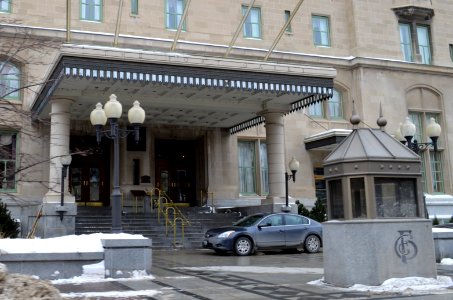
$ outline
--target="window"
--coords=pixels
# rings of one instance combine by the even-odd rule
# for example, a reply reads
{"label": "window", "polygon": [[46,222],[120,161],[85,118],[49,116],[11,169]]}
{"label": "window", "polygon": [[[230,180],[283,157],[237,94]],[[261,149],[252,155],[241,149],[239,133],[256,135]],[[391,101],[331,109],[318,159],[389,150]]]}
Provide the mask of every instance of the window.
{"label": "window", "polygon": [[[291,13],[290,11],[286,10],[284,11],[285,17],[285,23],[287,22],[290,17]],[[292,30],[291,23],[289,23],[285,30],[286,33],[292,33]]]}
{"label": "window", "polygon": [[[255,38],[259,39],[262,37],[261,30],[261,12],[260,8],[254,7],[252,7],[244,23],[243,32],[243,36],[247,38]],[[246,6],[242,6],[242,12],[244,16],[247,11],[248,7]]]}
{"label": "window", "polygon": [[272,215],[274,216],[270,216],[264,219],[263,220],[259,225],[264,226],[282,226],[283,224],[283,215]]}
{"label": "window", "polygon": [[[422,173],[423,191],[429,193],[444,193],[444,179],[442,167],[442,148],[438,153],[434,153],[433,149],[429,149],[429,156],[424,152],[420,152],[422,164]],[[424,130],[430,118],[434,118],[438,124],[440,121],[440,114],[436,113],[422,112],[409,112],[409,116],[416,127],[416,133],[413,139],[419,142],[433,142],[425,134]],[[440,136],[437,142],[440,148],[442,144],[442,140]],[[432,185],[429,185],[430,181]]]}
{"label": "window", "polygon": [[[418,25],[420,24],[413,25],[406,23],[399,23],[400,39],[400,43],[403,54],[404,61],[413,62],[417,61],[417,55],[421,63],[426,64],[432,64],[432,59],[430,37],[430,30],[428,25]],[[412,31],[415,29],[415,32]]]}
{"label": "window", "polygon": [[286,223],[284,224],[289,225],[307,225],[310,223],[308,219],[302,216],[294,215],[284,215],[285,221]]}
{"label": "window", "polygon": [[0,132],[0,191],[10,191],[15,190],[16,184],[15,174],[16,170],[16,139],[17,135],[14,133],[4,133]]}
{"label": "window", "polygon": [[343,115],[342,94],[334,88],[332,97],[326,101],[318,102],[309,106],[308,109],[308,114],[313,117],[321,118],[334,119],[343,119]]}
{"label": "window", "polygon": [[138,15],[138,0],[131,0],[131,14],[134,15]]}
{"label": "window", "polygon": [[80,15],[82,20],[92,21],[96,21],[100,22],[102,19],[102,7],[103,5],[102,0],[81,0],[81,13]]}
{"label": "window", "polygon": [[0,12],[11,12],[11,1],[13,0],[0,0]]}
{"label": "window", "polygon": [[353,218],[366,218],[367,216],[366,206],[365,187],[364,178],[353,178],[351,179],[350,180],[351,196],[352,206],[352,210]]}
{"label": "window", "polygon": [[326,181],[324,175],[324,168],[322,167],[314,167],[313,172],[314,173],[315,191],[316,198],[322,202],[325,205],[327,197],[326,196],[327,192],[326,191]]}
{"label": "window", "polygon": [[312,18],[313,39],[315,47],[316,46],[330,46],[330,37],[329,18],[324,16],[320,16],[314,15]]}
{"label": "window", "polygon": [[268,175],[267,154],[267,150],[265,142],[259,140],[255,141],[238,141],[238,159],[239,175],[240,195],[267,195],[269,190],[268,185]]}
{"label": "window", "polygon": [[451,60],[453,61],[453,44],[450,44],[449,47]]}
{"label": "window", "polygon": [[330,180],[329,182],[328,180],[329,191],[329,195],[330,219],[343,219],[344,217],[344,208],[343,199],[342,188],[342,184],[341,180]]}
{"label": "window", "polygon": [[403,217],[418,217],[418,210],[416,192],[416,186],[415,179],[391,178],[375,178],[375,190],[376,200],[377,216],[386,218]]}
{"label": "window", "polygon": [[414,61],[412,54],[412,42],[410,25],[408,24],[401,24],[399,25],[400,33],[400,41],[401,47],[403,54],[404,60],[410,62]]}
{"label": "window", "polygon": [[5,62],[0,62],[0,99],[13,100],[20,100],[20,71],[18,67],[13,64]]}
{"label": "window", "polygon": [[267,144],[263,142],[260,142],[260,156],[259,154],[260,160],[261,181],[261,193],[267,195],[269,192],[269,187],[268,183],[269,183],[268,174],[268,170],[267,149]]}
{"label": "window", "polygon": [[[185,0],[166,0],[165,16],[166,28],[168,29],[172,29],[176,30],[178,27],[184,11],[185,5]],[[185,30],[186,26],[184,21],[181,28]]]}

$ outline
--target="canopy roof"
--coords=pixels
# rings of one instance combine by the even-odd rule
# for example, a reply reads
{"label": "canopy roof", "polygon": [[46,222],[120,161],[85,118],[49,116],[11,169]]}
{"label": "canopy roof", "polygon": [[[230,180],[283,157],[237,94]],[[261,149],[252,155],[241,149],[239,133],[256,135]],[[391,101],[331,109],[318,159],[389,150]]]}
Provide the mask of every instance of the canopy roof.
{"label": "canopy roof", "polygon": [[[123,105],[123,114],[126,115],[134,100],[139,100],[146,113],[146,124],[161,124],[228,128],[232,134],[264,122],[259,113],[266,109],[277,109],[286,113],[290,113],[314,103],[331,97],[335,70],[326,68],[240,61],[224,59],[214,60],[217,65],[196,66],[182,62],[169,63],[168,57],[160,62],[147,62],[135,60],[102,59],[93,57],[62,55],[52,71],[32,107],[33,116],[47,116],[50,111],[50,98],[59,98],[74,99],[70,118],[80,120],[88,120],[90,113],[97,102],[105,103],[113,92]],[[293,70],[285,74],[282,70]],[[280,72],[274,72],[278,67]]]}

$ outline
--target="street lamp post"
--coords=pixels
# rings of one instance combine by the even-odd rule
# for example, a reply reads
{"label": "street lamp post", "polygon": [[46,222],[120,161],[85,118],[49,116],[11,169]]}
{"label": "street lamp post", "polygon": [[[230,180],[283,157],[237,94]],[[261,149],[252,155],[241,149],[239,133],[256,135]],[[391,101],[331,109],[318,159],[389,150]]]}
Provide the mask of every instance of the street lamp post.
{"label": "street lamp post", "polygon": [[295,175],[299,168],[299,161],[296,160],[294,155],[289,163],[289,169],[290,169],[292,174],[288,174],[288,172],[285,172],[285,196],[286,201],[285,203],[287,208],[289,206],[288,192],[288,181],[292,178],[294,183],[295,181]]}
{"label": "street lamp post", "polygon": [[436,153],[438,149],[437,141],[441,133],[441,126],[436,122],[434,118],[430,118],[427,125],[426,130],[426,134],[432,141],[424,143],[413,139],[416,132],[416,128],[415,124],[411,121],[409,117],[406,117],[405,121],[400,125],[400,127],[395,134],[396,138],[401,142],[407,145],[406,146],[418,154],[420,150],[421,151],[427,150],[431,145]]}
{"label": "street lamp post", "polygon": [[64,185],[65,179],[67,175],[67,170],[72,160],[72,156],[70,155],[66,155],[61,157],[62,170],[61,177],[61,196],[60,205],[61,207],[59,211],[58,209],[58,212],[60,216],[60,220],[63,221],[64,211],[62,208],[64,207]]}
{"label": "street lamp post", "polygon": [[[119,127],[118,121],[122,114],[122,105],[117,99],[116,95],[112,94],[103,109],[101,103],[97,103],[95,108],[90,115],[90,120],[96,129],[96,135],[98,144],[100,143],[103,135],[114,141],[114,166],[113,187],[111,196],[112,206],[112,233],[118,233],[122,231],[121,214],[121,196],[119,180],[119,139],[125,137],[130,133],[134,133],[135,137],[135,142],[139,142],[139,131],[140,125],[145,121],[145,112],[138,101],[134,101],[133,105],[128,112],[128,121],[133,125],[133,130],[121,129]],[[103,126],[107,123],[107,119],[109,121],[110,129],[104,131]]]}

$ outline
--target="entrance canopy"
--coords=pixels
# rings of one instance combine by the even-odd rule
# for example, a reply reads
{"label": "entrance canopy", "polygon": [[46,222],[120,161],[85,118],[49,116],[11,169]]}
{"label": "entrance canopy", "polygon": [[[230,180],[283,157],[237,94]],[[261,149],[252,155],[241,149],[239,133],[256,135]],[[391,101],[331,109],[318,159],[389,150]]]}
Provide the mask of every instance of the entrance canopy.
{"label": "entrance canopy", "polygon": [[139,100],[146,113],[146,124],[158,124],[228,128],[232,134],[262,123],[265,119],[259,115],[261,111],[274,109],[289,113],[298,110],[311,104],[331,97],[335,69],[237,60],[209,58],[209,63],[196,65],[187,62],[192,56],[185,60],[180,58],[185,56],[181,54],[177,62],[170,62],[175,55],[161,56],[161,61],[103,59],[70,55],[62,55],[47,79],[46,83],[33,105],[32,110],[35,117],[42,116],[47,117],[50,111],[49,101],[53,98],[61,98],[72,99],[71,118],[79,120],[89,120],[89,115],[97,102],[105,103],[111,94],[116,94],[123,107],[124,118],[133,101]]}

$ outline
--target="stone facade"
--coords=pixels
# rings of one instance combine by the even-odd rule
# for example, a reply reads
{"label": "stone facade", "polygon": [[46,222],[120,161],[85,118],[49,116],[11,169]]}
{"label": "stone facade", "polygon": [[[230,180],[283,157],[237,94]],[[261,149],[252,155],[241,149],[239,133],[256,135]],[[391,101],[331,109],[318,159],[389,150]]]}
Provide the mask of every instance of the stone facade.
{"label": "stone facade", "polygon": [[[387,132],[393,134],[409,112],[438,114],[442,130],[440,146],[440,159],[441,173],[432,171],[429,155],[425,155],[426,177],[426,193],[453,194],[453,184],[450,146],[453,142],[453,126],[449,119],[453,112],[453,106],[448,104],[453,93],[453,61],[452,3],[447,1],[407,0],[377,1],[353,0],[305,0],[291,23],[292,33],[284,33],[268,60],[274,71],[289,74],[303,69],[315,76],[317,70],[310,67],[323,67],[336,69],[334,88],[342,94],[342,118],[311,117],[307,108],[284,116],[285,166],[293,155],[302,163],[296,183],[289,182],[290,202],[299,199],[310,207],[316,198],[314,168],[319,166],[331,149],[321,148],[306,151],[304,139],[331,129],[350,129],[349,119],[354,101],[363,126],[374,126],[382,103],[384,117],[388,120]],[[0,13],[1,39],[9,42],[13,33],[25,35],[31,40],[44,39],[53,43],[51,47],[45,47],[45,54],[40,56],[36,50],[26,49],[14,55],[13,59],[21,68],[24,86],[29,83],[30,87],[22,92],[20,101],[12,103],[17,107],[30,112],[43,86],[35,83],[47,79],[61,55],[69,55],[140,62],[155,61],[155,57],[161,55],[161,61],[175,62],[183,66],[205,65],[224,59],[229,69],[248,70],[248,63],[262,63],[285,21],[284,10],[293,11],[300,0],[255,1],[254,6],[261,9],[261,39],[244,38],[241,29],[228,57],[224,57],[241,20],[244,1],[192,1],[188,9],[185,29],[175,42],[176,30],[167,30],[165,24],[165,1],[139,1],[139,15],[131,15],[128,1],[102,1],[102,18],[99,22],[81,20],[80,1],[46,0],[45,4],[31,0],[13,1],[10,11]],[[145,152],[127,153],[125,140],[121,145],[121,166],[123,170],[132,170],[133,159],[139,159],[143,164],[140,175],[154,175],[156,168],[154,156],[154,139],[202,139],[204,143],[204,163],[199,165],[198,187],[214,194],[214,202],[221,207],[240,202],[245,206],[267,197],[260,189],[256,195],[240,194],[238,167],[238,141],[266,140],[266,126],[260,125],[230,136],[221,128],[172,126],[148,124],[148,146]],[[405,62],[400,42],[399,20],[393,9],[413,6],[434,11],[430,20],[420,22],[429,27],[432,63]],[[34,180],[19,180],[16,191],[1,196],[4,201],[20,204],[12,211],[23,222],[23,228],[29,228],[39,204],[54,192],[57,201],[60,182],[56,182],[56,191],[50,191],[48,182],[56,180],[59,174],[49,169],[49,164],[44,163],[29,168]],[[50,126],[24,119],[14,126],[21,132],[19,152],[47,159],[53,150],[49,146],[52,139]],[[328,17],[330,46],[315,46],[312,27],[312,15]],[[82,133],[94,135],[94,130],[87,120],[79,120],[71,114],[70,135]],[[135,189],[132,172],[122,172],[120,180],[124,191]],[[440,176],[442,187],[433,189],[433,176]],[[107,98],[98,99],[93,93],[92,108],[97,101],[105,102]],[[71,98],[76,108],[79,95],[75,93]],[[124,2],[119,21],[118,16],[119,2]],[[44,113],[39,116],[50,121],[50,117]],[[84,88],[75,83],[81,95]]]}

